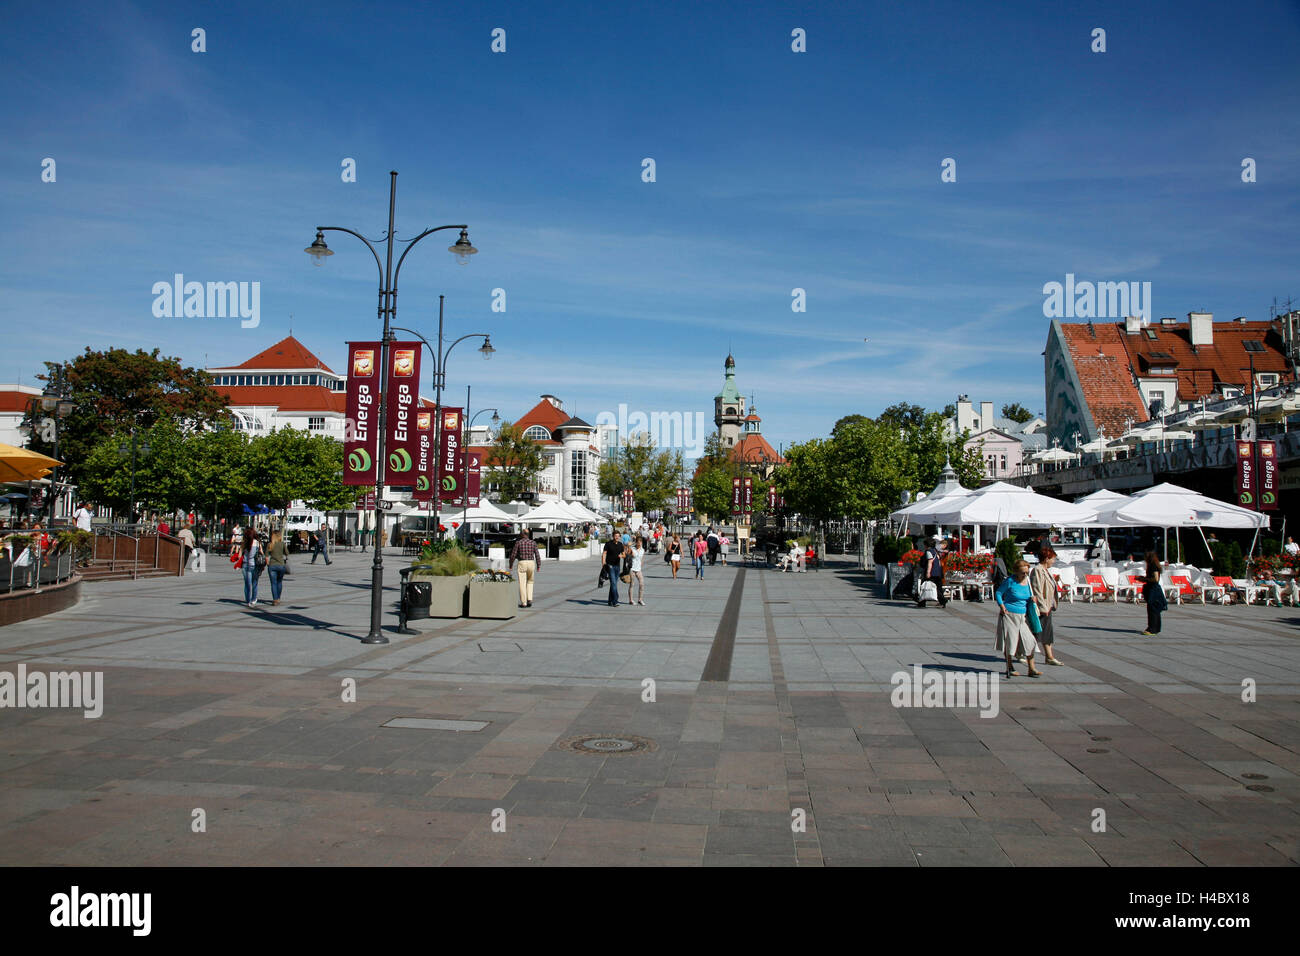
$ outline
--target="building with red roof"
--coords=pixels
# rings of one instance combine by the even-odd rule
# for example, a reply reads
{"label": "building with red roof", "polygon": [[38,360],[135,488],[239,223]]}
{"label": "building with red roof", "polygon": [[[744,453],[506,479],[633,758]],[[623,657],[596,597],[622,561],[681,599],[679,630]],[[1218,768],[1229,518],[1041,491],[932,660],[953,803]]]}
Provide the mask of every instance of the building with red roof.
{"label": "building with red roof", "polygon": [[1243,318],[1215,323],[1211,313],[1191,312],[1186,323],[1170,317],[1145,326],[1137,316],[1118,323],[1079,322],[1070,324],[1053,319],[1044,353],[1048,434],[1070,450],[1104,435],[1113,438],[1159,414],[1184,409],[1200,401],[1225,399],[1296,380],[1291,325],[1282,318],[1265,321],[1249,321]]}

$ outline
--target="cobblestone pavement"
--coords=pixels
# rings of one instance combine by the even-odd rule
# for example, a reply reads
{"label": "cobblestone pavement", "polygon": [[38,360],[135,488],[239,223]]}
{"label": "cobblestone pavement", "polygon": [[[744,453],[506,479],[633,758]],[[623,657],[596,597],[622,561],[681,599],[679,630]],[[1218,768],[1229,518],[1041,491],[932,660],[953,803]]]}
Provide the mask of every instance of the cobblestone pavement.
{"label": "cobblestone pavement", "polygon": [[[100,865],[308,864],[623,865],[1293,865],[1298,862],[1300,613],[1285,608],[1171,607],[1158,638],[1141,637],[1145,612],[1129,605],[1065,604],[1056,626],[1061,667],[999,683],[999,713],[985,718],[975,708],[892,706],[895,672],[1000,674],[989,604],[952,602],[943,610],[883,600],[878,587],[846,563],[802,574],[719,566],[673,581],[661,560],[648,561],[647,606],[606,607],[595,560],[545,564],[537,580],[536,606],[507,621],[427,620],[383,647],[361,645],[369,614],[369,557],[341,552],[330,567],[295,558],[282,606],[245,608],[238,576],[224,565],[183,579],[86,585],[78,608],[0,630],[0,671],[103,671],[105,705],[98,720],[71,709],[0,708],[0,863]],[[567,746],[584,734],[650,741],[641,752],[579,752]],[[480,730],[383,727],[395,716],[482,722]],[[343,701],[346,677],[356,680],[356,702]],[[1255,702],[1242,702],[1245,680],[1255,681]],[[392,584],[404,559],[388,556]]]}

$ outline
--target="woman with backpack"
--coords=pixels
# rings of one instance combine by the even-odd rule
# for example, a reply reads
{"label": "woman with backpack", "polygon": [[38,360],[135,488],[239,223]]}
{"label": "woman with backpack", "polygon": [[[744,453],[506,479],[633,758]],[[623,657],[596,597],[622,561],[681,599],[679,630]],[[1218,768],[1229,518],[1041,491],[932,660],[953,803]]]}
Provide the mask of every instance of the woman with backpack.
{"label": "woman with backpack", "polygon": [[244,580],[245,603],[249,608],[257,606],[258,579],[266,564],[266,554],[252,527],[244,530],[242,541],[239,546],[238,560],[235,566],[241,570]]}

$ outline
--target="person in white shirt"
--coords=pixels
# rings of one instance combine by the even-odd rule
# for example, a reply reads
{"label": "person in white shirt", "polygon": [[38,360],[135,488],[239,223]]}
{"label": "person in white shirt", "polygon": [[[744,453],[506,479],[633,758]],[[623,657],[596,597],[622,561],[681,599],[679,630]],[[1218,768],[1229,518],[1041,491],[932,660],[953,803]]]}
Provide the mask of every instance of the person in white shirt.
{"label": "person in white shirt", "polygon": [[1288,536],[1284,551],[1293,556],[1300,553],[1300,546],[1294,541],[1293,537]]}
{"label": "person in white shirt", "polygon": [[[629,599],[629,604],[635,603],[641,606],[645,606],[644,597],[644,580],[642,566],[645,550],[645,540],[639,533],[634,540],[631,549],[631,567],[630,571],[632,580],[628,587]],[[636,601],[632,601],[636,590]]]}
{"label": "person in white shirt", "polygon": [[87,531],[91,531],[91,523],[92,515],[86,504],[83,502],[74,515],[75,523],[78,530]]}

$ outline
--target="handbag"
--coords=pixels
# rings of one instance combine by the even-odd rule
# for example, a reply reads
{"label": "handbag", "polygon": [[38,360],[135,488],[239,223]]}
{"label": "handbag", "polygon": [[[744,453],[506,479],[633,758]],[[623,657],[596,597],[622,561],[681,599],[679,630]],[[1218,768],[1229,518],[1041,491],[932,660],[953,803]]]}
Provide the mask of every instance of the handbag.
{"label": "handbag", "polygon": [[1042,625],[1036,603],[1035,599],[1031,598],[1026,601],[1026,611],[1025,618],[1033,634],[1037,635],[1042,632]]}
{"label": "handbag", "polygon": [[924,580],[919,587],[920,601],[939,601],[938,592],[936,584],[930,580]]}

